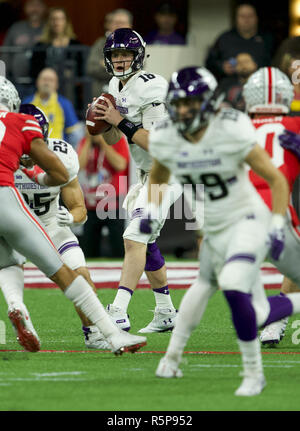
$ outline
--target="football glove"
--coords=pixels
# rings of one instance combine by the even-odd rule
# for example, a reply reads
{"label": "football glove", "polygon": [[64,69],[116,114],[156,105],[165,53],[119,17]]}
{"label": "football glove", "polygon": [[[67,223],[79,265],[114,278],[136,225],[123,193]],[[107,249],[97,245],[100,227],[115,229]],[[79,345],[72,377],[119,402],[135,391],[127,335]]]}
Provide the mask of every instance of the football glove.
{"label": "football glove", "polygon": [[140,221],[140,233],[151,234],[155,232],[156,232],[159,227],[160,223],[158,219],[158,210],[156,206],[152,204],[149,204]]}
{"label": "football glove", "polygon": [[285,239],[284,228],[285,221],[284,217],[280,214],[273,214],[271,221],[269,233],[269,239],[268,244],[270,247],[270,255],[275,261],[279,260],[281,254],[284,248]]}
{"label": "football glove", "polygon": [[69,226],[73,224],[74,218],[72,214],[64,207],[62,207],[60,206],[56,214],[56,218],[58,226],[62,227],[67,226]]}
{"label": "football glove", "polygon": [[38,165],[34,165],[33,168],[29,169],[25,168],[20,165],[20,170],[30,179],[34,182],[41,185],[45,185],[45,181],[44,181],[46,174]]}
{"label": "football glove", "polygon": [[292,152],[298,159],[300,162],[300,135],[293,132],[285,129],[283,134],[279,135],[279,138],[280,144],[283,148]]}

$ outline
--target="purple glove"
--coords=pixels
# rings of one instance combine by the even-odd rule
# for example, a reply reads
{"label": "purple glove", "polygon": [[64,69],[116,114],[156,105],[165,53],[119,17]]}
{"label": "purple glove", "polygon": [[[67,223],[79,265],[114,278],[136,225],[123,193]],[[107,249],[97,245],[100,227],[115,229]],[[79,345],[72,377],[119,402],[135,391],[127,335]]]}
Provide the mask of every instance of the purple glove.
{"label": "purple glove", "polygon": [[285,149],[286,149],[292,152],[298,159],[300,162],[300,135],[286,129],[285,128],[284,133],[285,134],[279,135],[279,137],[280,145]]}
{"label": "purple glove", "polygon": [[151,226],[153,221],[150,216],[149,213],[148,215],[140,220],[140,231],[141,233],[150,234],[152,233],[152,226]]}
{"label": "purple glove", "polygon": [[269,233],[270,249],[270,254],[272,258],[276,261],[278,261],[282,252],[284,248],[285,242],[284,225],[285,221],[283,216],[279,214],[274,214],[271,221],[271,225]]}
{"label": "purple glove", "polygon": [[270,252],[271,257],[276,261],[278,261],[281,254],[284,248],[284,243],[285,237],[283,228],[278,230],[275,230],[271,233],[269,235],[271,243]]}
{"label": "purple glove", "polygon": [[151,234],[155,232],[159,229],[160,225],[159,218],[159,212],[156,206],[150,203],[145,210],[144,209],[143,215],[140,221],[140,232],[143,233],[147,234]]}

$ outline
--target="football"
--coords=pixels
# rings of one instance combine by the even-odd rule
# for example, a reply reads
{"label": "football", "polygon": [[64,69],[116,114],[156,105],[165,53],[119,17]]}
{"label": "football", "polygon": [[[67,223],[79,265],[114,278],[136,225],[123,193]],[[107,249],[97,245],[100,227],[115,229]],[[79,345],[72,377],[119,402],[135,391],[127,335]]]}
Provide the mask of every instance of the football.
{"label": "football", "polygon": [[94,117],[98,115],[93,110],[94,105],[96,104],[100,104],[107,105],[107,103],[104,98],[105,97],[109,99],[111,101],[115,108],[116,108],[115,98],[110,94],[108,93],[103,93],[91,104],[86,113],[86,124],[88,131],[90,135],[97,135],[103,133],[109,129],[111,125],[104,120],[95,120],[95,118]]}

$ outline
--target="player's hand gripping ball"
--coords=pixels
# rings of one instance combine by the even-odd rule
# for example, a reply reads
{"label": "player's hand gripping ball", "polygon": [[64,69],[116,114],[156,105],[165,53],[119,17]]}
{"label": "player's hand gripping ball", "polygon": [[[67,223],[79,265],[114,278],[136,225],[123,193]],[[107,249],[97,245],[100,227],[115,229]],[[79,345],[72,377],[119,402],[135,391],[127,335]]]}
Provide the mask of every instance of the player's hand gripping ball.
{"label": "player's hand gripping ball", "polygon": [[109,123],[104,120],[98,120],[100,119],[94,120],[96,119],[94,118],[100,116],[94,110],[95,105],[98,104],[102,104],[108,106],[107,101],[106,103],[105,98],[109,99],[115,108],[116,108],[115,97],[108,93],[102,93],[89,107],[86,113],[86,125],[90,135],[96,135],[101,134],[107,131],[111,126]]}

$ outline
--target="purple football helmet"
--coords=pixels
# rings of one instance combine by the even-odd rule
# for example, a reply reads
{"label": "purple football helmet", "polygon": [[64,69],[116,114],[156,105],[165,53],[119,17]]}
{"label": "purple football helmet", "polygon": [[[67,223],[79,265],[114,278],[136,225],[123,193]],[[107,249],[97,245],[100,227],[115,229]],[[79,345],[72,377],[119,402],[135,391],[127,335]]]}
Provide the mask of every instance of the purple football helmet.
{"label": "purple football helmet", "polygon": [[[216,102],[214,99],[217,82],[213,75],[208,70],[203,67],[186,67],[172,74],[167,94],[167,104],[171,118],[180,133],[194,133],[206,125],[210,115],[216,110]],[[200,109],[194,109],[190,108],[188,117],[185,119],[179,119],[176,107],[176,104],[181,100],[198,100],[201,104]]]}
{"label": "purple football helmet", "polygon": [[35,118],[38,122],[42,130],[45,142],[47,140],[48,136],[49,127],[49,123],[48,119],[44,113],[41,109],[32,104],[22,104],[20,107],[19,112],[22,113],[34,116]]}
{"label": "purple football helmet", "polygon": [[[120,28],[111,33],[107,38],[103,50],[105,65],[107,72],[111,75],[115,76],[120,79],[126,79],[130,76],[135,73],[143,67],[144,60],[145,54],[145,48],[146,44],[140,35],[135,31],[129,28]],[[113,63],[111,59],[111,55],[113,50],[121,50],[119,49],[133,52],[134,57],[128,70],[122,72],[118,72],[114,70]]]}

